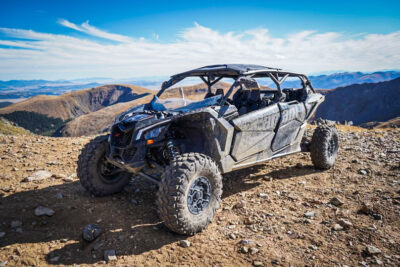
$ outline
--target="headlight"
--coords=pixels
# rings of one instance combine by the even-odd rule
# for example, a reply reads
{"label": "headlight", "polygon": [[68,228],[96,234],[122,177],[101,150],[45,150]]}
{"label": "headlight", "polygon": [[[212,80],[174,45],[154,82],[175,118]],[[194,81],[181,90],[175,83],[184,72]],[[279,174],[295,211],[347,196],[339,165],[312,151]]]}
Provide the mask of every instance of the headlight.
{"label": "headlight", "polygon": [[153,139],[157,137],[163,130],[166,126],[162,126],[157,128],[156,128],[149,131],[145,133],[144,137],[146,140],[151,139]]}

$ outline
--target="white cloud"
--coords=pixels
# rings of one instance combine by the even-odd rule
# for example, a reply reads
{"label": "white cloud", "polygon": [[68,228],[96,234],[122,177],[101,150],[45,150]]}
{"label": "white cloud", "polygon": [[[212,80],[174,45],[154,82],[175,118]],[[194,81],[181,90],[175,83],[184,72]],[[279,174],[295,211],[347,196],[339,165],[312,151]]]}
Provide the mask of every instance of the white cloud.
{"label": "white cloud", "polygon": [[[162,43],[158,40],[158,35],[154,34],[151,40],[106,32],[90,25],[86,22],[78,25],[66,20],[59,20],[60,24],[71,29],[87,34],[86,38],[58,34],[44,33],[21,29],[0,28],[0,32],[9,38],[0,41],[0,79],[19,79],[26,78],[65,79],[85,77],[105,77],[120,78],[144,76],[165,76],[189,69],[211,64],[228,63],[241,63],[258,64],[282,68],[300,72],[309,73],[336,70],[361,71],[372,71],[386,69],[400,69],[400,31],[387,34],[364,34],[349,36],[335,32],[322,33],[311,31],[303,31],[280,38],[274,37],[264,28],[251,29],[241,32],[229,32],[223,33],[197,24],[180,32],[174,42]],[[101,39],[91,39],[91,35],[113,41],[104,43]]]}
{"label": "white cloud", "polygon": [[58,22],[61,25],[78,31],[86,33],[86,34],[98,37],[115,41],[120,42],[128,43],[134,41],[130,38],[122,35],[109,33],[101,30],[97,28],[90,25],[88,21],[87,21],[83,23],[79,26],[75,24],[64,19],[59,19]]}

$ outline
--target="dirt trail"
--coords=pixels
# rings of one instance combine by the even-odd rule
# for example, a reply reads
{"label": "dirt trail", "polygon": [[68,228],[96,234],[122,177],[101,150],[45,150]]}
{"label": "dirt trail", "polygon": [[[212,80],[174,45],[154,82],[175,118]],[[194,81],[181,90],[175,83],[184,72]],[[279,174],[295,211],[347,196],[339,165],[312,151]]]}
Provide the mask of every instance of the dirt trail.
{"label": "dirt trail", "polygon": [[[214,221],[204,232],[188,238],[171,233],[159,221],[154,204],[156,187],[136,177],[123,193],[103,198],[93,198],[81,187],[75,173],[77,158],[83,146],[90,138],[51,138],[35,136],[0,136],[0,266],[99,265],[106,264],[103,255],[105,250],[114,249],[118,259],[109,265],[166,266],[250,266],[260,264],[290,266],[352,266],[381,264],[387,266],[400,266],[400,130],[364,131],[355,128],[347,128],[340,131],[341,148],[336,166],[332,170],[321,172],[313,168],[308,154],[297,154],[285,158],[272,160],[266,164],[225,175],[223,201]],[[93,243],[85,243],[81,236],[83,227],[90,223],[97,223],[104,231]],[[54,176],[39,181],[21,182],[25,178],[40,170],[46,170]],[[33,211],[39,206],[49,207],[56,212],[53,216],[36,217]],[[179,241],[184,239],[190,240],[190,246],[186,248],[180,246]],[[232,208],[240,201],[246,204],[244,208]],[[336,197],[339,201],[329,202]]]}

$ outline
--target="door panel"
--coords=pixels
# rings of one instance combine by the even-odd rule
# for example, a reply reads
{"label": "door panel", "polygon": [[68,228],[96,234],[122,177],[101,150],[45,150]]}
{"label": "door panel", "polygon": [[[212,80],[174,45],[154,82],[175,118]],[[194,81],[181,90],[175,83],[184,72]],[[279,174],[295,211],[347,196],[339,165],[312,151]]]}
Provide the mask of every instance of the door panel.
{"label": "door panel", "polygon": [[239,161],[249,156],[260,152],[270,148],[272,140],[274,136],[274,131],[277,126],[280,116],[280,111],[278,106],[275,104],[265,108],[245,114],[233,120],[232,123],[235,127],[235,131],[231,155],[235,160]]}
{"label": "door panel", "polygon": [[277,151],[291,144],[297,135],[299,131],[301,126],[304,122],[306,117],[306,111],[303,103],[298,103],[297,101],[290,103],[278,103],[280,110],[281,114],[278,129],[272,144],[272,151],[276,152]]}

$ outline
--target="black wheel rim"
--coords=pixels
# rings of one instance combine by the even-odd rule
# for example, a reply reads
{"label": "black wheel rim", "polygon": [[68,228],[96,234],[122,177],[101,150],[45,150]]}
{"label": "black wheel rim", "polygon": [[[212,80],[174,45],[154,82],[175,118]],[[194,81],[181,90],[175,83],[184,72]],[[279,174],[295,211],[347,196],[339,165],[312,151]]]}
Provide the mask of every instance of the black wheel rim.
{"label": "black wheel rim", "polygon": [[193,214],[197,215],[201,213],[208,205],[210,201],[211,197],[211,185],[209,181],[206,177],[202,176],[194,180],[190,186],[189,189],[187,197],[187,204],[189,211]]}
{"label": "black wheel rim", "polygon": [[334,156],[337,150],[337,142],[333,136],[329,141],[327,150],[328,152],[329,157],[330,157]]}
{"label": "black wheel rim", "polygon": [[105,156],[99,161],[98,166],[98,171],[103,182],[108,183],[114,183],[118,181],[120,177],[120,175],[119,175],[122,171],[123,170],[115,166],[108,162]]}

